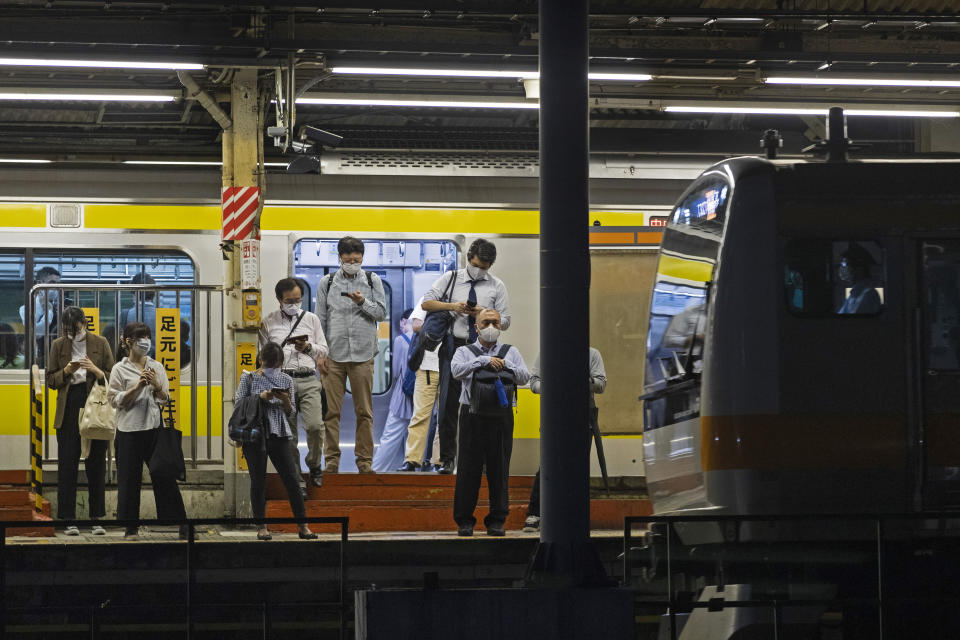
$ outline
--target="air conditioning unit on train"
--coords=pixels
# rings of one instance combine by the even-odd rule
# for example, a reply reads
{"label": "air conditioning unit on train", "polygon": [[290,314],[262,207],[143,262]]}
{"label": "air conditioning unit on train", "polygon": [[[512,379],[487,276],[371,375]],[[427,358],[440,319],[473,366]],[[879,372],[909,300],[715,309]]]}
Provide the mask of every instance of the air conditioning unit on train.
{"label": "air conditioning unit on train", "polygon": [[81,227],[83,206],[79,204],[67,203],[49,204],[48,211],[49,226],[53,228],[78,228]]}

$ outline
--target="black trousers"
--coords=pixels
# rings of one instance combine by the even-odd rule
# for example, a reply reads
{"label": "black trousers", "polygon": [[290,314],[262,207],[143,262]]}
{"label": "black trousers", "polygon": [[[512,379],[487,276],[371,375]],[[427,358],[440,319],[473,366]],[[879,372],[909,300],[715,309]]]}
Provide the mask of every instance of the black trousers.
{"label": "black trousers", "polygon": [[540,470],[539,467],[535,477],[531,492],[528,508],[528,516],[540,516]]}
{"label": "black trousers", "polygon": [[[67,520],[76,519],[76,501],[79,463],[81,452],[81,439],[79,433],[79,413],[86,401],[88,393],[84,382],[70,386],[68,390],[65,411],[60,427],[57,431],[58,459],[57,502],[57,518]],[[88,489],[89,518],[105,517],[105,477],[107,441],[92,441],[89,454],[85,461]]]}
{"label": "black trousers", "polygon": [[[115,444],[116,448],[118,479],[118,520],[138,520],[140,516],[140,499],[142,472],[144,465],[149,461],[157,442],[159,428],[141,431],[117,431]],[[158,519],[180,519],[186,517],[184,503],[175,478],[169,477],[152,478],[151,481]]]}
{"label": "black trousers", "polygon": [[484,465],[488,484],[490,510],[484,521],[486,527],[503,526],[509,514],[508,478],[513,439],[514,418],[512,408],[497,416],[477,416],[469,413],[469,406],[461,405],[460,410],[459,460],[456,478],[454,505],[454,519],[459,526],[475,524],[474,512],[476,508]]}
{"label": "black trousers", "polygon": [[294,517],[304,517],[306,513],[304,501],[300,489],[299,465],[295,462],[289,439],[270,435],[267,440],[265,450],[262,443],[244,443],[242,449],[248,465],[251,483],[251,504],[254,517],[259,519],[265,517],[265,485],[268,457],[278,472],[285,487]]}
{"label": "black trousers", "polygon": [[451,375],[449,379],[445,408],[442,419],[437,426],[439,433],[439,459],[444,466],[453,466],[457,456],[458,420],[460,409],[460,399],[462,383]]}

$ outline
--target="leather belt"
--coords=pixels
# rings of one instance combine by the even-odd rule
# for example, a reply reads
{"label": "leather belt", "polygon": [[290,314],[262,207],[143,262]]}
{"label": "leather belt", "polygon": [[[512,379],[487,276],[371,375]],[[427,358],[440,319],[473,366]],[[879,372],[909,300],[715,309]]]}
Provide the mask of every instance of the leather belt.
{"label": "leather belt", "polygon": [[289,369],[284,369],[282,372],[294,378],[305,378],[310,377],[315,375],[314,371],[307,369],[299,369],[295,370]]}

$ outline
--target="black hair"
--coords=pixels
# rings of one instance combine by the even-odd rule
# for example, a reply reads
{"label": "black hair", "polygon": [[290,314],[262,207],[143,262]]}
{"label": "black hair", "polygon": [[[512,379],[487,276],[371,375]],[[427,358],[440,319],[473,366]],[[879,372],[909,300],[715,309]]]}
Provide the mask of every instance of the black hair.
{"label": "black hair", "polygon": [[284,358],[283,348],[275,342],[269,342],[263,346],[260,352],[259,357],[263,367],[269,368],[273,368],[282,366]]}
{"label": "black hair", "polygon": [[846,259],[849,265],[854,267],[858,267],[869,273],[870,269],[876,262],[869,250],[857,243],[851,242],[846,250],[841,253],[841,257]]}
{"label": "black hair", "polygon": [[61,276],[60,272],[55,268],[50,266],[44,266],[36,272],[35,280],[39,282],[40,280],[49,276]]}
{"label": "black hair", "polygon": [[181,369],[188,365],[192,362],[192,353],[191,348],[187,341],[190,339],[190,323],[181,317],[180,322],[180,365]]}
{"label": "black hair", "polygon": [[356,253],[364,254],[364,245],[362,241],[352,236],[345,236],[339,240],[337,248],[339,255],[342,255]]}
{"label": "black hair", "polygon": [[20,343],[20,337],[15,332],[12,326],[6,323],[0,323],[0,368],[9,368],[15,361],[17,356],[21,354]]}
{"label": "black hair", "polygon": [[409,319],[410,315],[412,314],[413,310],[412,308],[408,308],[402,313],[401,318],[404,319]]}
{"label": "black hair", "polygon": [[[130,279],[130,284],[137,284],[156,285],[156,280],[151,276],[143,272],[138,272]],[[144,291],[144,299],[148,301],[153,300],[155,296],[155,291]]]}
{"label": "black hair", "polygon": [[118,349],[118,357],[124,357],[129,356],[129,348],[127,347],[126,340],[138,340],[142,338],[152,338],[150,327],[146,324],[141,322],[133,322],[126,325],[123,330],[121,343]]}
{"label": "black hair", "polygon": [[74,306],[69,306],[64,309],[60,323],[61,333],[68,336],[72,333],[78,323],[86,324],[86,316],[81,308]]}
{"label": "black hair", "polygon": [[468,250],[467,257],[468,263],[472,258],[476,257],[482,262],[493,265],[496,260],[497,252],[495,245],[491,242],[481,238],[477,238],[470,246]]}
{"label": "black hair", "polygon": [[284,278],[278,281],[275,287],[275,293],[278,300],[282,300],[283,294],[288,291],[292,290],[294,288],[299,288],[302,297],[305,292],[304,288],[301,282],[297,278],[287,277],[289,278]]}

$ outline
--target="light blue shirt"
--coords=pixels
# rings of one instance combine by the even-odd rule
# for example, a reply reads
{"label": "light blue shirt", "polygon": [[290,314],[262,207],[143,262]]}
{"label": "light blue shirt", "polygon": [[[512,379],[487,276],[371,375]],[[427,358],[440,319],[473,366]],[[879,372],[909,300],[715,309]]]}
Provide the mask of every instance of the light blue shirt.
{"label": "light blue shirt", "polygon": [[[500,351],[502,345],[499,341],[487,349],[478,339],[474,344],[481,348],[482,354],[477,356],[469,349],[469,345],[458,348],[452,359],[451,366],[451,372],[454,378],[462,381],[460,400],[461,405],[470,405],[470,391],[472,384],[474,372],[490,363],[490,359]],[[506,368],[513,372],[518,387],[529,382],[530,374],[517,347],[511,346],[504,358]]]}
{"label": "light blue shirt", "polygon": [[[320,320],[322,331],[328,343],[329,358],[336,362],[366,362],[375,356],[378,350],[377,323],[386,317],[385,294],[382,282],[375,273],[371,276],[372,288],[368,283],[366,272],[361,269],[353,278],[346,276],[341,269],[322,279],[317,288],[316,314]],[[359,305],[340,293],[351,293],[358,290],[364,297],[364,302]],[[327,278],[333,279],[327,291]]]}

